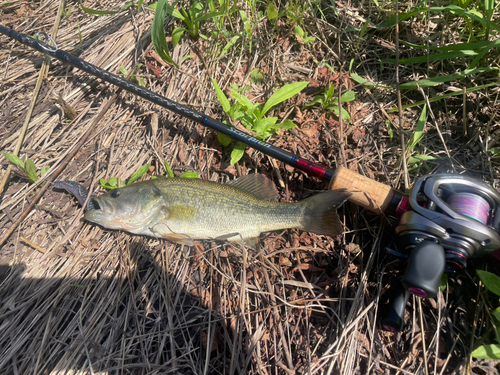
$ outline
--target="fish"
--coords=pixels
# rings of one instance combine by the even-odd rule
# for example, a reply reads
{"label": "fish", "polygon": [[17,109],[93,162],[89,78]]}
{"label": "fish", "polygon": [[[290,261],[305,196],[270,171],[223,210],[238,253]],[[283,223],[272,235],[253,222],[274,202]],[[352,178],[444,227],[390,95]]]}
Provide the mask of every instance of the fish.
{"label": "fish", "polygon": [[343,228],[336,210],[352,195],[345,189],[330,190],[294,203],[269,201],[277,197],[277,191],[273,183],[263,175],[251,174],[224,184],[201,179],[177,178],[158,178],[135,183],[127,186],[115,189],[94,198],[96,209],[88,210],[84,215],[84,219],[108,229],[122,230],[134,234],[166,239],[173,242],[190,246],[194,245],[194,240],[214,240],[243,241],[253,245],[262,232],[295,228],[322,235],[334,236],[342,233]]}

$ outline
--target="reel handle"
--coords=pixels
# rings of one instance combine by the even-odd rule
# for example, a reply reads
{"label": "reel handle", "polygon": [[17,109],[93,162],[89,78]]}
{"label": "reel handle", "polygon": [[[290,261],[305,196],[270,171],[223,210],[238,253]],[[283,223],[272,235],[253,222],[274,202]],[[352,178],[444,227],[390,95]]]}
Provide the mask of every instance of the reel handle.
{"label": "reel handle", "polygon": [[404,321],[404,316],[406,308],[407,303],[411,295],[411,293],[407,290],[400,284],[399,284],[397,292],[391,299],[391,304],[388,312],[385,317],[381,322],[382,328],[386,330],[394,333],[398,332],[402,329]]}
{"label": "reel handle", "polygon": [[419,297],[426,298],[433,298],[438,294],[440,280],[445,270],[446,259],[444,250],[437,240],[431,238],[427,238],[418,244],[413,250],[409,258],[407,268],[404,276],[402,282],[405,288],[411,293]]}

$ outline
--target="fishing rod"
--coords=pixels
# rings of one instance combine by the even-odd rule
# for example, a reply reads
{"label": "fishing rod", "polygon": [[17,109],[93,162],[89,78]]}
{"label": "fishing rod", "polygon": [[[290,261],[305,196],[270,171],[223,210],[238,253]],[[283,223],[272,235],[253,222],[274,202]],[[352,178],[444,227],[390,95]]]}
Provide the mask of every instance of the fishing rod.
{"label": "fishing rod", "polygon": [[189,108],[155,93],[74,56],[63,50],[58,48],[55,42],[44,32],[36,33],[36,39],[8,28],[0,24],[0,32],[32,48],[88,73],[189,119],[223,134],[233,139],[244,143],[251,147],[304,172],[308,175],[323,180],[331,182],[330,189],[347,188],[354,193],[350,201],[379,214],[399,216],[409,209],[406,196],[388,186],[360,175],[346,168],[340,167],[334,171],[323,167],[247,134],[233,127],[228,126],[206,115]]}
{"label": "fishing rod", "polygon": [[58,48],[55,42],[44,32],[38,32],[35,39],[0,25],[0,32],[38,51],[53,57],[200,124],[230,137],[321,180],[330,181],[330,189],[347,189],[353,193],[350,201],[376,213],[400,217],[396,230],[399,246],[411,253],[403,282],[406,291],[399,296],[392,309],[393,317],[385,321],[384,327],[391,330],[398,330],[410,292],[419,297],[432,297],[437,294],[440,278],[445,270],[453,271],[464,268],[468,258],[492,253],[500,249],[500,194],[490,186],[481,181],[459,175],[428,175],[418,179],[409,195],[405,195],[388,186],[341,167],[333,171],[267,143],[205,115],[157,94],[76,57]]}

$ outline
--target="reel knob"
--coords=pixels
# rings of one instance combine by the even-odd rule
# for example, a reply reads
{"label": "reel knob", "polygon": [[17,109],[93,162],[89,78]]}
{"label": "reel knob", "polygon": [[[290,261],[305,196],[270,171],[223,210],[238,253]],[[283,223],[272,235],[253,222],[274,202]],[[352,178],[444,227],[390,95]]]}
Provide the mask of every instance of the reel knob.
{"label": "reel knob", "polygon": [[403,285],[408,291],[416,296],[424,298],[433,298],[438,294],[440,280],[444,272],[446,261],[444,249],[437,240],[431,238],[427,238],[417,245],[413,250],[409,258],[407,268],[404,276],[402,280]]}
{"label": "reel knob", "polygon": [[411,294],[399,283],[396,294],[392,296],[390,305],[389,309],[381,323],[383,329],[394,333],[398,332],[402,329],[404,321],[404,316],[406,308],[407,303]]}

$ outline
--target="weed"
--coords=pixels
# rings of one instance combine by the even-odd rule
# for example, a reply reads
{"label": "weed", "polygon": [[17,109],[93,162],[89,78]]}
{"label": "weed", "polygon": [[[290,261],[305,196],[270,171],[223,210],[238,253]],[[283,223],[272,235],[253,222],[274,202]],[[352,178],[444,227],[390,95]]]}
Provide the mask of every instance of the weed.
{"label": "weed", "polygon": [[7,158],[7,159],[17,170],[21,176],[28,179],[31,183],[35,183],[40,178],[43,177],[50,168],[50,166],[46,166],[42,167],[40,173],[40,177],[37,174],[36,167],[34,163],[31,159],[27,159],[25,164],[19,157],[13,154],[7,153],[2,152],[2,155]]}
{"label": "weed", "polygon": [[[484,344],[475,349],[471,354],[472,357],[490,359],[500,359],[500,341],[497,333],[493,339],[494,343]],[[487,271],[477,270],[476,272],[487,290],[500,297],[500,277]],[[496,307],[492,307],[493,309],[490,314],[491,315],[491,319],[495,326],[495,333],[500,329],[500,307]]]}
{"label": "weed", "polygon": [[[137,169],[128,180],[126,183],[117,177],[112,177],[108,180],[100,179],[100,186],[107,190],[111,190],[122,186],[129,185],[147,173],[151,166],[151,164],[149,163]],[[198,174],[193,171],[186,171],[179,176],[182,178],[198,178]],[[169,177],[174,177],[173,171],[171,169],[167,161],[165,159],[164,163]],[[159,175],[157,176],[151,176],[151,179],[164,178],[166,176]]]}
{"label": "weed", "polygon": [[[139,77],[135,74],[131,74],[133,75],[130,75],[130,81],[134,83],[143,87],[145,87],[146,86],[146,82],[141,78],[143,77]],[[126,75],[124,76],[129,76],[130,73],[128,71],[124,66],[120,66],[119,68],[122,74]],[[142,66],[144,64],[139,64],[136,69],[136,74]]]}
{"label": "weed", "polygon": [[[338,100],[338,96],[333,94],[335,93],[333,84],[330,84],[325,90],[322,95],[315,96],[313,100],[309,103],[304,106],[304,108],[310,107],[319,104],[323,110],[333,111],[338,117],[340,114]],[[341,95],[341,103],[355,100],[355,95],[353,91],[347,91]],[[347,121],[350,121],[350,116],[348,112],[343,108],[341,108],[342,118]]]}
{"label": "weed", "polygon": [[[265,117],[271,108],[299,93],[310,83],[308,82],[298,82],[285,85],[276,91],[267,101],[262,108],[260,104],[252,104],[251,100],[242,93],[240,88],[236,85],[231,85],[231,94],[236,101],[232,106],[228,99],[216,82],[212,77],[212,81],[219,100],[222,105],[223,109],[233,120],[238,121],[247,129],[255,133],[254,137],[260,140],[265,140],[272,136],[279,129],[290,129],[297,126],[291,121],[285,120],[277,125],[278,117]],[[239,142],[235,146],[231,154],[231,164],[238,162],[242,157],[246,148],[244,143]],[[231,142],[231,138],[219,133],[218,138],[221,144],[226,148]]]}
{"label": "weed", "polygon": [[170,55],[168,46],[166,40],[164,29],[164,22],[167,14],[168,0],[159,0],[158,2],[149,6],[148,8],[155,9],[155,13],[154,17],[151,31],[152,43],[155,50],[158,54],[165,62],[170,63],[177,67],[178,66],[173,60]]}
{"label": "weed", "polygon": [[301,0],[290,0],[286,2],[285,8],[285,12],[287,17],[288,22],[292,25],[303,25],[305,13],[306,13],[312,9],[308,3]]}
{"label": "weed", "polygon": [[304,31],[301,26],[296,25],[293,30],[296,37],[299,42],[304,43],[310,43],[314,41],[315,39],[314,35],[309,37],[307,32]]}

